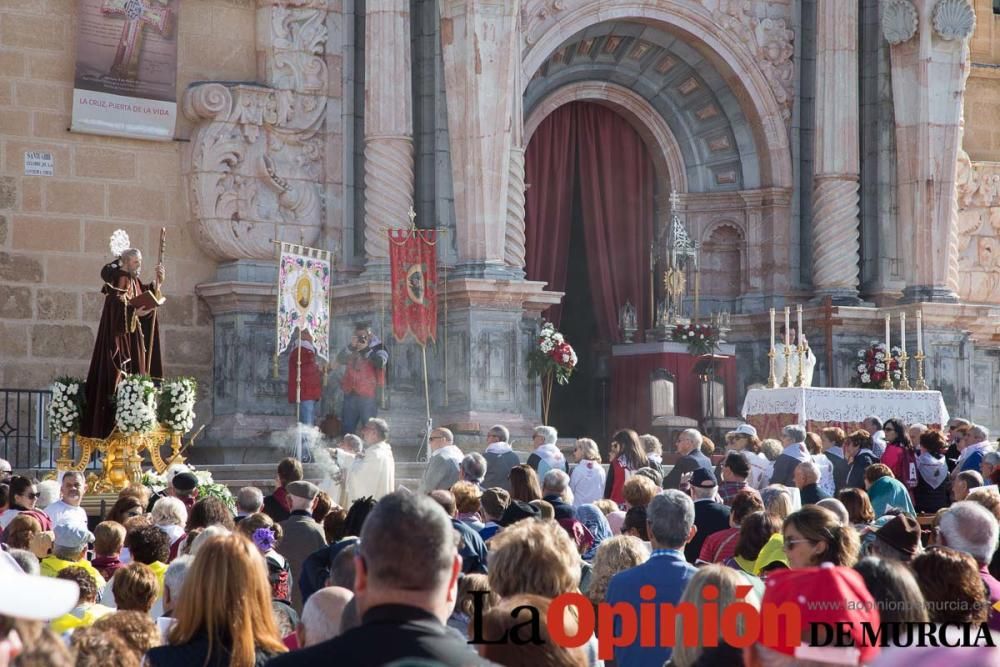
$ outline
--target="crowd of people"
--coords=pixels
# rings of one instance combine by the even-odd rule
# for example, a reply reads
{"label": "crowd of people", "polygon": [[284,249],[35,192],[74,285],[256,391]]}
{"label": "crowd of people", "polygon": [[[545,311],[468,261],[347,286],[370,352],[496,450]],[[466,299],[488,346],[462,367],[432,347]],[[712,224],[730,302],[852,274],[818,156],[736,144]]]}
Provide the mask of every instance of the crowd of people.
{"label": "crowd of people", "polygon": [[[1000,665],[1000,579],[1000,458],[986,428],[955,418],[941,430],[872,417],[851,434],[833,426],[812,434],[800,425],[786,425],[779,440],[762,440],[748,423],[727,434],[721,447],[693,428],[679,433],[667,455],[658,437],[621,429],[610,438],[606,463],[595,440],[583,438],[563,452],[555,428],[538,426],[525,462],[511,446],[509,430],[499,424],[488,431],[483,453],[462,451],[450,430],[438,427],[429,434],[431,454],[418,488],[395,490],[388,424],[375,418],[329,453],[337,465],[318,485],[306,480],[301,462],[291,458],[279,462],[274,493],[247,486],[236,493],[234,509],[215,496],[198,497],[197,476],[182,466],[170,468],[167,489],[153,498],[144,486],[126,487],[99,523],[90,525],[81,503],[88,490],[82,473],[67,472],[57,481],[35,482],[0,460],[0,665],[216,666],[355,665],[696,666],[873,665]],[[738,603],[754,611],[791,605],[800,616],[804,635],[773,642],[746,620],[736,625],[753,636],[745,643],[726,640],[726,608]],[[815,624],[851,629],[850,641],[819,643]],[[907,627],[949,642],[949,648],[919,647]],[[873,645],[861,637],[882,623],[902,627]],[[662,604],[698,608],[697,622],[682,613],[668,618]],[[629,636],[628,612],[645,606],[654,612],[631,612],[641,627]]]}

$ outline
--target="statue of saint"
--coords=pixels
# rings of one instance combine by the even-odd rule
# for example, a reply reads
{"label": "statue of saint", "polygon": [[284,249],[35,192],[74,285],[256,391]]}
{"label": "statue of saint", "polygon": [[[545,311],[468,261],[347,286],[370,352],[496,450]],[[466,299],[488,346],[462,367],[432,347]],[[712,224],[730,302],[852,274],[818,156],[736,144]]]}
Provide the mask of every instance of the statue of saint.
{"label": "statue of saint", "polygon": [[129,305],[132,299],[145,292],[157,292],[165,277],[164,266],[158,265],[155,271],[156,281],[144,284],[139,279],[143,257],[138,249],[130,248],[121,252],[117,259],[102,268],[101,275],[104,285],[102,292],[105,296],[100,322],[86,383],[86,407],[81,421],[80,436],[106,439],[115,427],[115,405],[113,400],[118,383],[128,375],[145,374],[155,378],[163,377],[158,334],[153,325],[153,309],[136,308]]}

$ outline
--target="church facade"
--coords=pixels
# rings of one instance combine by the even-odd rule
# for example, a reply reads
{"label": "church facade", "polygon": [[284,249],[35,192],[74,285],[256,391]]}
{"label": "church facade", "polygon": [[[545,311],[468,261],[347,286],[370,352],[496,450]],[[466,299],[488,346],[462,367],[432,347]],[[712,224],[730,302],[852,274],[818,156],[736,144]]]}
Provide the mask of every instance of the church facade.
{"label": "church facade", "polygon": [[[627,242],[644,259],[675,213],[701,248],[701,313],[730,312],[738,365],[735,393],[767,379],[768,309],[801,303],[817,364],[815,385],[847,386],[857,348],[866,346],[887,314],[923,314],[927,382],[943,392],[952,413],[1000,427],[1000,73],[1000,8],[989,0],[181,0],[178,99],[183,111],[174,142],[160,143],[70,133],[75,1],[5,2],[0,10],[0,386],[40,390],[59,374],[85,375],[100,311],[99,276],[111,231],[124,227],[151,264],[160,226],[169,229],[162,340],[167,375],[195,375],[206,390],[197,410],[218,458],[237,462],[292,420],[283,372],[274,377],[275,240],[311,245],[335,254],[331,349],[343,349],[357,322],[367,322],[388,345],[391,359],[382,410],[401,439],[414,439],[424,426],[424,365],[419,346],[390,339],[387,230],[410,225],[439,229],[439,332],[426,357],[431,409],[436,424],[507,424],[520,434],[539,421],[540,383],[527,377],[526,363],[542,314],[563,301],[563,323],[588,296],[570,294],[585,259],[553,245],[548,207],[560,169],[619,168],[615,149],[561,167],[538,156],[553,140],[553,115],[573,104],[610,113],[640,139],[650,172],[639,235],[616,233],[614,209],[607,214],[608,248]],[[649,328],[663,287],[644,261],[627,263],[636,288],[618,288],[587,316],[598,320],[601,341],[571,340],[597,370],[621,338],[615,316],[626,299],[639,306],[640,329]],[[53,176],[24,175],[27,152],[51,152]],[[329,376],[324,413],[338,404],[336,375]],[[564,283],[554,285],[549,268],[557,261]]]}

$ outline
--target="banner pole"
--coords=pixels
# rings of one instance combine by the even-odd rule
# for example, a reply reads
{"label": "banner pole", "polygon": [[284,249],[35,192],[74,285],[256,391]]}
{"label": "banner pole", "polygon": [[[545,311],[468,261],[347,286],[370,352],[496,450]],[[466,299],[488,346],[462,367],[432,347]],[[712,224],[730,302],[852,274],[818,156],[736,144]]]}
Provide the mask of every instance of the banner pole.
{"label": "banner pole", "polygon": [[302,330],[300,325],[298,332],[297,367],[296,390],[296,418],[298,434],[296,453],[296,457],[300,462],[302,459],[302,434],[301,411],[301,395],[302,373]]}
{"label": "banner pole", "polygon": [[426,343],[421,344],[423,367],[423,376],[425,395],[425,407],[426,413],[425,432],[417,456],[417,461],[425,461],[430,458],[424,459],[425,446],[429,443],[430,433],[432,429],[432,420],[430,411],[428,378],[426,354]]}

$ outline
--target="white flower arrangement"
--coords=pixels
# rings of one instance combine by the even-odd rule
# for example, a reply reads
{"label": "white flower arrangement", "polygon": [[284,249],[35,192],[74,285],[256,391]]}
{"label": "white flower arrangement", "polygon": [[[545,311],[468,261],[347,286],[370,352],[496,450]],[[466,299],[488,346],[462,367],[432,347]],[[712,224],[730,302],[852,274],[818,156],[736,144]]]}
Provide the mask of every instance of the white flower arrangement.
{"label": "white flower arrangement", "polygon": [[195,415],[194,408],[197,395],[197,383],[193,378],[183,377],[165,381],[160,387],[159,414],[159,421],[168,431],[185,433],[193,427]]}
{"label": "white flower arrangement", "polygon": [[78,432],[83,411],[84,399],[84,384],[81,380],[73,378],[58,378],[52,386],[52,397],[48,411],[48,422],[51,434],[74,433]]}
{"label": "white flower arrangement", "polygon": [[116,393],[116,426],[123,435],[144,434],[151,432],[157,424],[156,386],[148,376],[133,375],[125,378],[118,386]]}

